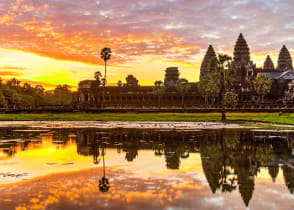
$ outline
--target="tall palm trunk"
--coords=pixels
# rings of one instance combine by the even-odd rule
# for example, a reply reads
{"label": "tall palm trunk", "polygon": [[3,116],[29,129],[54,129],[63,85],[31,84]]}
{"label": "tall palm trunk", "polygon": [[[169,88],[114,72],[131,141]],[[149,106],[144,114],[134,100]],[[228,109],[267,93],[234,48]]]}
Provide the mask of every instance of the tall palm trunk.
{"label": "tall palm trunk", "polygon": [[103,177],[105,177],[105,164],[104,151],[104,142],[103,144],[102,150],[103,160]]}
{"label": "tall palm trunk", "polygon": [[105,61],[105,68],[104,79],[103,86],[102,101],[102,106],[101,104],[102,110],[104,108],[105,98],[105,91],[106,77],[106,69],[107,61]]}
{"label": "tall palm trunk", "polygon": [[226,115],[225,111],[224,98],[225,87],[224,80],[224,76],[223,67],[221,70],[221,109],[222,115],[221,120],[224,121],[226,120]]}

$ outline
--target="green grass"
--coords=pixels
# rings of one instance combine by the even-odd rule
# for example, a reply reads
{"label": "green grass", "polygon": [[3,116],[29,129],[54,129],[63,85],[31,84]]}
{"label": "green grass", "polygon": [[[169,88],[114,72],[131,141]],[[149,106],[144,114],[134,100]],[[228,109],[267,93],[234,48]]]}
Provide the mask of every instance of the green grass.
{"label": "green grass", "polygon": [[[192,121],[220,121],[220,113],[139,113],[141,114],[133,113],[106,113],[96,114],[74,113],[62,113],[60,114],[0,114],[0,121],[37,121],[41,120],[44,121],[183,121],[187,122]],[[232,121],[244,121],[255,122],[253,121],[285,124],[294,124],[294,114],[284,114],[280,117],[278,113],[227,113],[227,120]]]}

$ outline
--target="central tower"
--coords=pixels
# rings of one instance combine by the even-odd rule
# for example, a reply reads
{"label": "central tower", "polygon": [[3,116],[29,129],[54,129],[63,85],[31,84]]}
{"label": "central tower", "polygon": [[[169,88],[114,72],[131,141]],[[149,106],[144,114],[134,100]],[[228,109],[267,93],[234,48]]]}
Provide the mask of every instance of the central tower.
{"label": "central tower", "polygon": [[236,67],[236,79],[234,83],[235,83],[235,90],[239,92],[239,96],[242,101],[243,96],[244,96],[244,100],[247,96],[249,92],[250,93],[253,89],[252,82],[256,69],[256,67],[250,59],[250,51],[246,41],[242,33],[241,32],[236,42],[234,49],[234,53],[233,62]]}
{"label": "central tower", "polygon": [[242,63],[249,63],[250,61],[250,51],[246,41],[244,38],[242,33],[240,33],[240,34],[235,45],[234,50],[234,61],[236,65],[240,65],[242,61]]}

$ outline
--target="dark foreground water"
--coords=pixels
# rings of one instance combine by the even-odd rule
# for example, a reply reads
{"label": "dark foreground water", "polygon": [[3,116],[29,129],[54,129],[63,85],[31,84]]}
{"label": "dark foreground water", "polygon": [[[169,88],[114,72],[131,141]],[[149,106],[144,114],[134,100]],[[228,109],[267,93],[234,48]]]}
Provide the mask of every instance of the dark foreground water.
{"label": "dark foreground water", "polygon": [[[63,129],[1,128],[0,136],[0,209],[100,209],[104,208],[115,209],[252,209],[294,209],[294,132],[255,131],[231,129],[226,129],[204,131],[143,129]],[[102,169],[105,162],[105,171]]]}

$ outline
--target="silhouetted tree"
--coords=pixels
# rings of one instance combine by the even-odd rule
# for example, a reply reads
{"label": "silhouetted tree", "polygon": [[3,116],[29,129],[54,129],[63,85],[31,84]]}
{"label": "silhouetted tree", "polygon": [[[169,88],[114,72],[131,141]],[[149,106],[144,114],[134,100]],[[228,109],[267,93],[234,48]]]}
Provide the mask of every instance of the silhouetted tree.
{"label": "silhouetted tree", "polygon": [[189,84],[187,79],[182,79],[184,78],[180,79],[176,82],[176,87],[175,85],[176,91],[181,95],[182,101],[181,99],[182,108],[184,108],[184,98],[187,93],[188,93],[191,88],[190,84]]}
{"label": "silhouetted tree", "polygon": [[36,85],[35,88],[36,93],[43,94],[45,90],[43,86],[41,85]]}
{"label": "silhouetted tree", "polygon": [[20,98],[20,103],[21,107],[26,108],[31,108],[33,106],[34,102],[34,100],[32,96],[28,95],[21,95],[19,96]]}
{"label": "silhouetted tree", "polygon": [[97,84],[98,88],[99,87],[101,83],[101,79],[99,79],[103,76],[102,75],[100,71],[96,71],[98,72],[95,72],[95,76],[94,76],[96,80]]}
{"label": "silhouetted tree", "polygon": [[54,93],[55,96],[58,100],[58,105],[69,105],[72,101],[72,95],[70,91],[70,86],[66,85],[59,85],[55,88]]}
{"label": "silhouetted tree", "polygon": [[102,192],[107,192],[109,190],[110,186],[109,181],[106,177],[105,168],[105,158],[104,160],[105,153],[104,142],[102,142],[102,148],[103,164],[103,176],[99,181],[99,190]]}
{"label": "silhouetted tree", "polygon": [[102,104],[102,108],[104,108],[105,97],[105,93],[106,77],[106,73],[107,61],[110,60],[112,51],[111,50],[110,48],[103,48],[101,51],[101,59],[103,59],[105,66],[105,70],[103,82],[103,91]]}
{"label": "silhouetted tree", "polygon": [[2,91],[0,91],[0,106],[2,107],[6,107],[7,105],[7,101]]}
{"label": "silhouetted tree", "polygon": [[204,95],[204,101],[205,105],[208,105],[209,101],[208,100],[210,97],[210,103],[213,105],[218,94],[218,90],[219,92],[217,85],[214,81],[210,79],[209,75],[203,75],[205,76],[201,76],[201,77],[199,85],[199,89],[202,95]]}
{"label": "silhouetted tree", "polygon": [[15,93],[12,94],[10,98],[10,101],[13,106],[14,110],[15,109],[20,105],[21,99],[19,94],[15,92]]}
{"label": "silhouetted tree", "polygon": [[236,106],[238,102],[237,97],[237,95],[235,93],[231,92],[226,92],[224,96],[224,103],[225,107],[232,107],[232,108]]}
{"label": "silhouetted tree", "polygon": [[126,82],[125,86],[128,87],[135,87],[139,86],[138,83],[138,81],[134,75],[128,75],[126,78]]}
{"label": "silhouetted tree", "polygon": [[156,81],[154,84],[153,90],[153,94],[155,94],[157,96],[158,100],[158,106],[160,109],[161,101],[161,96],[164,95],[165,91],[165,87],[163,86],[163,82],[159,80],[160,81]]}
{"label": "silhouetted tree", "polygon": [[232,62],[232,58],[230,56],[223,54],[225,55],[218,55],[218,57],[213,57],[210,62],[209,65],[209,77],[214,83],[218,85],[219,92],[222,112],[222,116],[221,118],[223,121],[226,120],[225,107],[224,99],[225,93],[227,89],[231,89],[232,84],[235,78],[236,70],[235,66]]}
{"label": "silhouetted tree", "polygon": [[122,87],[122,81],[120,79],[117,83],[118,88],[119,87]]}
{"label": "silhouetted tree", "polygon": [[18,87],[20,85],[20,81],[15,78],[11,78],[13,79],[7,81],[7,85],[13,87]]}

